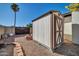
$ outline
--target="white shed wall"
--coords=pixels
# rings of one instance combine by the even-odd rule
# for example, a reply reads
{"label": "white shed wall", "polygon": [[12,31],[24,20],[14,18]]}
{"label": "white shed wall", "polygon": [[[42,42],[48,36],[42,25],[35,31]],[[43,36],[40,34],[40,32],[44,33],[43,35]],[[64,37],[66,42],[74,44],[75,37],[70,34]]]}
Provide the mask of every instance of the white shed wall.
{"label": "white shed wall", "polygon": [[51,19],[51,14],[50,14],[46,16],[41,18],[38,20],[33,22],[33,40],[37,41],[42,44],[47,46],[47,47],[51,48],[50,43],[51,45],[51,40],[50,42],[51,37],[50,32],[51,34],[50,27],[50,19],[51,21],[50,17]]}

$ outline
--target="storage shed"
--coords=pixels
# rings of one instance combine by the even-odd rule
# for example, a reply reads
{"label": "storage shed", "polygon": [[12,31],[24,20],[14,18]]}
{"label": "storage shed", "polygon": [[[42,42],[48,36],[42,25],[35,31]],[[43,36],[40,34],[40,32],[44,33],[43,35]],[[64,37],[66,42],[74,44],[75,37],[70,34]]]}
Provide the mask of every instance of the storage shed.
{"label": "storage shed", "polygon": [[63,40],[64,35],[63,37],[64,33],[64,16],[63,18],[62,13],[61,15],[59,11],[50,11],[41,16],[37,18],[32,21],[33,23],[33,40],[34,40],[39,43],[46,47],[51,48],[49,49],[54,49],[60,46],[61,44],[62,46]]}

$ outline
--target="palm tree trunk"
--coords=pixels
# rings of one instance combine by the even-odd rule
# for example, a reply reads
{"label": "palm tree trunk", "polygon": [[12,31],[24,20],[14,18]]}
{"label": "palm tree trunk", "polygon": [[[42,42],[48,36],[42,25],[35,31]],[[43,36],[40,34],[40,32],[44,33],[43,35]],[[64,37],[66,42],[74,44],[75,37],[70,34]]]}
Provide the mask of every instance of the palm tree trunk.
{"label": "palm tree trunk", "polygon": [[15,36],[15,32],[16,24],[16,12],[14,12],[14,34]]}

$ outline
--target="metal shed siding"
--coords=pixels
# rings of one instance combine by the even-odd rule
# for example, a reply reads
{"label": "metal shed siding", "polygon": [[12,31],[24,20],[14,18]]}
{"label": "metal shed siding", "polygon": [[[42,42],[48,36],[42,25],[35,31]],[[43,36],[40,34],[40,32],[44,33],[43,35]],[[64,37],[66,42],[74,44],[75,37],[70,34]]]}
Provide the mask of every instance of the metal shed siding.
{"label": "metal shed siding", "polygon": [[50,29],[51,25],[51,14],[49,14],[41,18],[36,21],[33,22],[33,40],[37,41],[42,44],[47,46],[47,47],[51,48],[51,34],[50,36],[51,32],[50,30],[52,29]]}

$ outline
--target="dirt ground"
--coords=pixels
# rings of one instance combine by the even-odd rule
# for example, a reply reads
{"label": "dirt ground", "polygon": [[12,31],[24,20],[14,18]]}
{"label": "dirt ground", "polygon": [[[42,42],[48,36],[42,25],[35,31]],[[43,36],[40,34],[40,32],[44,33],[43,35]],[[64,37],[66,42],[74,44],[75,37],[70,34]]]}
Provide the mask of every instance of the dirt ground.
{"label": "dirt ground", "polygon": [[40,45],[34,41],[32,40],[27,40],[25,39],[25,35],[17,35],[15,39],[15,41],[20,43],[23,48],[23,50],[25,54],[25,56],[62,56],[60,55],[65,56],[78,56],[79,54],[79,46],[74,44],[70,41],[67,40],[68,38],[69,37],[65,38],[64,43],[61,47],[57,48],[54,53],[52,51],[41,45]]}
{"label": "dirt ground", "polygon": [[25,39],[25,35],[19,35],[17,36],[16,37],[15,41],[20,43],[23,48],[23,49],[25,56],[48,56],[57,55],[58,56],[62,54],[54,53],[50,50],[49,50],[45,47],[39,44],[32,40],[27,40]]}

